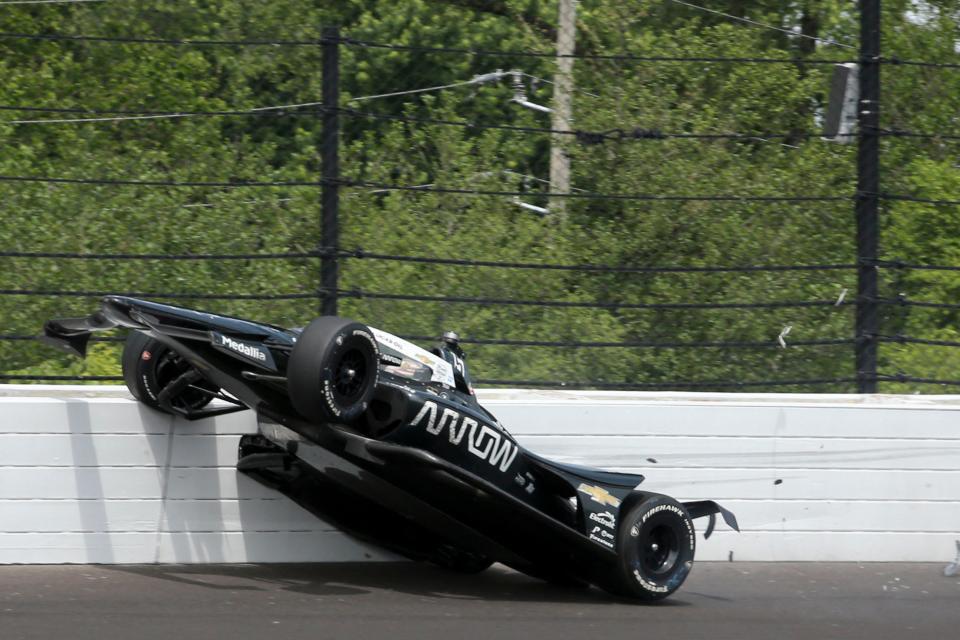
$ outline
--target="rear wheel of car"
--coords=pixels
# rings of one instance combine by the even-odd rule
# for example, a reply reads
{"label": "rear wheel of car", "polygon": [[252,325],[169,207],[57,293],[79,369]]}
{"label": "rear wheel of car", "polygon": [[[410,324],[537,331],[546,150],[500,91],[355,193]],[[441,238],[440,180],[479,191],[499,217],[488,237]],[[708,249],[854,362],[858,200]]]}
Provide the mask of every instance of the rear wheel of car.
{"label": "rear wheel of car", "polygon": [[[171,413],[167,408],[161,405],[158,399],[161,392],[175,380],[192,369],[191,365],[175,351],[166,345],[140,332],[132,331],[126,339],[122,356],[122,369],[124,380],[128,389],[135,398],[151,408]],[[205,380],[195,385],[191,385],[170,398],[170,403],[174,408],[188,413],[203,408],[212,400],[218,388]]]}
{"label": "rear wheel of car", "polygon": [[324,316],[314,320],[304,329],[292,351],[287,369],[287,384],[291,402],[299,414],[311,421],[351,424],[357,421],[367,409],[373,396],[379,376],[379,354],[375,339],[369,328],[360,323],[334,316]]}
{"label": "rear wheel of car", "polygon": [[631,507],[621,519],[617,535],[618,571],[609,589],[620,595],[646,601],[653,601],[665,598],[681,586],[691,570],[695,551],[695,532],[692,521],[682,504],[670,497],[654,494]]}

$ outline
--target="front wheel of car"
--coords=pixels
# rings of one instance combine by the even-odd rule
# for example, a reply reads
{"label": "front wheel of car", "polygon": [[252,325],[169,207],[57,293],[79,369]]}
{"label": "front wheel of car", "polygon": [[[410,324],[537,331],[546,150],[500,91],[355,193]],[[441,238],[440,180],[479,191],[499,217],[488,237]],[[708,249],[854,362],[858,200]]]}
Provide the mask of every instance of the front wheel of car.
{"label": "front wheel of car", "polygon": [[683,505],[668,496],[653,494],[632,506],[621,520],[617,534],[618,570],[610,589],[620,595],[646,601],[653,601],[665,598],[678,589],[687,577],[692,567],[695,551],[695,532],[692,520]]}
{"label": "front wheel of car", "polygon": [[324,316],[314,320],[304,329],[292,351],[287,369],[287,387],[292,404],[298,413],[309,420],[317,423],[332,422],[349,425],[357,421],[368,408],[377,384],[379,373],[379,354],[375,338],[369,328],[360,323],[334,316]]}

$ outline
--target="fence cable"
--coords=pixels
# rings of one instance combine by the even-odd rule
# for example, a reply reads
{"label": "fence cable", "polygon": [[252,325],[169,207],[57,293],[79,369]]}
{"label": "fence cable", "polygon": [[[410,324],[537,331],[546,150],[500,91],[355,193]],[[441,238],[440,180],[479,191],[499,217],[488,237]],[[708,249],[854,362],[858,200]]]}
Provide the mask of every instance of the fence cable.
{"label": "fence cable", "polygon": [[84,382],[91,382],[95,381],[104,382],[124,382],[124,378],[120,376],[94,375],[49,375],[27,374],[8,374],[0,373],[0,380],[17,381],[34,381],[67,382],[71,381]]}
{"label": "fence cable", "polygon": [[[768,141],[783,139],[821,139],[826,135],[822,132],[797,131],[784,133],[768,132],[669,132],[658,128],[630,127],[614,127],[599,131],[485,123],[366,111],[343,107],[331,108],[320,102],[305,103],[238,109],[199,111],[193,110],[160,111],[111,109],[97,108],[0,105],[0,111],[86,115],[92,117],[20,119],[0,120],[0,124],[53,124],[94,123],[239,116],[262,117],[316,116],[333,111],[349,117],[442,126],[450,126],[479,131],[486,130],[498,130],[525,133],[572,136],[581,144],[586,146],[612,142],[679,139],[690,140],[709,140]],[[888,137],[939,140],[960,140],[960,134],[919,132],[896,129],[877,130],[878,135]],[[467,81],[462,83],[351,99],[355,101],[371,98],[416,93],[442,88],[476,83]],[[844,137],[855,138],[863,135],[858,132],[834,134],[832,138]]]}
{"label": "fence cable", "polygon": [[580,382],[545,380],[478,379],[473,382],[480,385],[501,386],[534,387],[538,388],[601,389],[635,390],[652,389],[713,389],[736,388],[756,388],[786,386],[818,386],[856,383],[859,379],[847,377],[832,378],[739,381],[722,380],[702,381],[638,382]]}
{"label": "fence cable", "polygon": [[921,264],[906,262],[898,260],[871,260],[864,263],[879,268],[899,270],[944,271],[960,271],[960,266],[946,265],[939,265]]}
{"label": "fence cable", "polygon": [[960,63],[951,63],[924,61],[905,60],[892,56],[885,56],[877,59],[879,63],[897,66],[915,66],[933,68],[956,69],[960,69]]}
{"label": "fence cable", "polygon": [[[700,348],[735,349],[752,349],[783,348],[775,338],[765,341],[692,341],[684,342],[632,341],[614,342],[592,341],[552,341],[505,339],[491,339],[460,337],[460,343],[485,346],[541,347],[550,348],[639,348],[662,349]],[[788,347],[804,347],[850,345],[855,343],[855,339],[831,339],[793,340],[787,343]],[[402,338],[413,341],[424,342],[437,341],[436,337],[417,335],[401,335]]]}
{"label": "fence cable", "polygon": [[0,0],[0,6],[7,5],[39,5],[62,4],[76,4],[98,2],[103,2],[107,0]]}
{"label": "fence cable", "polygon": [[168,261],[273,260],[318,258],[334,254],[327,251],[287,252],[267,253],[229,254],[168,254],[146,253],[95,253],[27,251],[0,251],[0,258],[57,259],[86,260],[145,260]]}
{"label": "fence cable", "polygon": [[327,257],[454,266],[513,269],[604,273],[728,273],[850,271],[857,268],[857,264],[771,265],[706,266],[645,266],[590,264],[562,264],[498,261],[385,254],[370,252],[361,249],[339,250],[328,248],[320,248],[314,251],[231,254],[92,253],[36,251],[0,251],[0,258],[40,259],[180,261],[263,260],[287,260],[310,259]]}
{"label": "fence cable", "polygon": [[341,251],[340,257],[349,258],[447,265],[517,269],[573,271],[621,273],[688,273],[755,272],[831,271],[857,269],[857,264],[776,265],[708,266],[647,266],[584,264],[559,264],[520,262],[476,260],[388,254],[369,252],[362,249]]}
{"label": "fence cable", "polygon": [[[252,180],[210,181],[143,180],[107,178],[65,178],[61,177],[0,175],[0,182],[27,182],[57,184],[114,186],[137,186],[183,188],[224,188],[321,187],[332,184],[383,191],[410,191],[483,196],[530,196],[530,191],[491,190],[445,187],[430,185],[402,185],[345,179],[309,181],[256,181]],[[534,192],[538,196],[577,199],[670,202],[751,202],[772,204],[851,201],[852,196],[770,196],[723,194],[713,195],[610,194],[574,191],[561,193],[545,192]]]}
{"label": "fence cable", "polygon": [[[721,349],[753,349],[782,348],[776,339],[764,341],[690,341],[686,342],[628,341],[617,342],[591,341],[553,341],[510,339],[493,339],[461,337],[460,343],[481,346],[501,346],[543,348],[623,348],[668,349],[702,348]],[[842,338],[832,339],[793,340],[787,343],[788,347],[809,347],[849,345],[855,343],[855,339]],[[0,334],[0,341],[22,342],[39,340],[42,336],[25,334]],[[399,335],[404,339],[416,342],[430,343],[438,340],[437,336],[409,335]],[[125,338],[108,336],[104,337],[99,336],[90,339],[95,342],[122,342]]]}
{"label": "fence cable", "polygon": [[347,298],[450,303],[569,308],[591,308],[633,310],[647,309],[652,310],[734,309],[760,309],[826,307],[840,307],[855,304],[851,301],[839,300],[782,301],[760,302],[688,302],[640,303],[601,301],[579,301],[529,300],[459,296],[441,296],[372,292],[356,289],[339,289],[335,292],[340,296]]}
{"label": "fence cable", "polygon": [[[143,111],[96,109],[40,107],[20,107],[12,105],[1,105],[0,111],[20,111],[24,112],[88,114],[96,117],[23,119],[1,120],[0,124],[72,124],[132,121],[146,121],[164,119],[177,119],[203,117],[245,116],[264,117],[277,117],[315,115],[323,113],[322,103],[316,102],[260,107],[241,110],[198,111]],[[305,107],[314,107],[309,110],[304,110]]]}
{"label": "fence cable", "polygon": [[136,44],[182,46],[241,46],[264,47],[319,47],[328,41],[321,37],[310,40],[289,40],[281,39],[245,40],[194,39],[188,38],[184,39],[156,38],[128,36],[110,36],[52,33],[45,34],[14,32],[0,32],[0,39],[48,41],[83,42],[118,44]]}
{"label": "fence cable", "polygon": [[288,300],[317,299],[320,295],[316,292],[308,293],[252,294],[213,294],[166,292],[128,292],[106,291],[64,290],[4,289],[0,289],[1,296],[66,297],[98,298],[110,295],[139,298],[205,300]]}
{"label": "fence cable", "polygon": [[789,35],[793,37],[799,37],[823,44],[835,46],[850,49],[856,49],[854,45],[827,38],[820,38],[789,29],[768,24],[740,16],[735,15],[712,9],[683,0],[668,0],[671,2],[700,11],[709,13],[752,26],[775,31]]}
{"label": "fence cable", "polygon": [[911,202],[936,205],[949,206],[956,206],[960,205],[960,200],[946,199],[940,199],[926,198],[909,195],[893,194],[882,193],[875,196],[885,200]]}
{"label": "fence cable", "polygon": [[892,298],[871,298],[869,302],[882,305],[893,306],[926,308],[933,309],[960,310],[960,304],[956,303],[947,303],[918,300],[911,300],[905,293],[901,293]]}
{"label": "fence cable", "polygon": [[960,341],[955,341],[938,339],[920,338],[899,334],[894,335],[879,335],[874,337],[881,342],[897,344],[913,344],[929,346],[954,347],[960,347]]}
{"label": "fence cable", "polygon": [[814,65],[820,64],[831,65],[857,62],[854,60],[756,57],[740,56],[652,56],[632,54],[599,54],[577,53],[559,55],[555,52],[544,52],[509,50],[477,49],[449,47],[435,47],[415,45],[402,45],[378,42],[348,37],[341,37],[340,42],[351,47],[367,49],[377,49],[418,53],[430,53],[464,55],[484,57],[535,58],[553,59],[562,58],[571,58],[577,60],[586,60],[624,62],[671,62],[694,63],[742,63],[803,65],[807,64]]}
{"label": "fence cable", "polygon": [[925,384],[949,386],[960,386],[960,380],[953,380],[919,377],[901,373],[896,374],[878,374],[875,379],[879,381],[905,383]]}
{"label": "fence cable", "polygon": [[[357,48],[424,53],[458,54],[471,56],[555,59],[559,57],[568,57],[581,60],[632,62],[732,63],[758,64],[813,65],[833,65],[859,62],[853,59],[804,58],[799,57],[785,58],[754,56],[649,56],[633,54],[597,54],[577,53],[559,56],[554,52],[480,49],[389,44],[343,36],[336,39],[328,39],[321,36],[313,39],[290,40],[281,38],[253,39],[156,38],[129,36],[107,36],[83,34],[0,32],[0,39],[15,40],[25,40],[180,46],[239,46],[262,47],[318,47],[332,41]],[[878,63],[896,66],[918,66],[934,68],[960,69],[960,63],[910,60],[902,59],[895,56],[884,56],[875,59]]]}
{"label": "fence cable", "polygon": [[824,195],[802,196],[797,195],[775,196],[724,194],[698,195],[625,194],[614,194],[587,192],[538,192],[446,187],[432,185],[402,185],[347,179],[337,181],[344,186],[365,188],[380,191],[410,191],[465,195],[494,196],[528,196],[532,194],[545,197],[593,200],[613,200],[667,202],[751,202],[775,204],[790,203],[835,202],[850,202],[855,196],[832,196]]}

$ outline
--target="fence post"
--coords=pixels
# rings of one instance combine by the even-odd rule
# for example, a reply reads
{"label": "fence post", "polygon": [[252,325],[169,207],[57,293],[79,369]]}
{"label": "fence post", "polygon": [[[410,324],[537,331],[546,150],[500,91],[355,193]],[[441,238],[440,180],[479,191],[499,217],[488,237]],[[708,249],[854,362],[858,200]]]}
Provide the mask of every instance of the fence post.
{"label": "fence post", "polygon": [[861,0],[860,33],[860,66],[859,75],[860,97],[858,108],[859,139],[858,146],[856,219],[857,223],[858,290],[856,313],[856,373],[859,393],[877,393],[877,360],[879,324],[878,305],[878,277],[876,263],[878,257],[879,235],[880,156],[879,151],[880,95],[881,1],[877,0]]}
{"label": "fence post", "polygon": [[337,315],[339,228],[339,81],[339,56],[340,34],[338,27],[325,27],[322,32],[322,95],[323,107],[321,145],[321,164],[322,180],[321,203],[321,251],[320,282],[322,294],[320,312],[324,315]]}

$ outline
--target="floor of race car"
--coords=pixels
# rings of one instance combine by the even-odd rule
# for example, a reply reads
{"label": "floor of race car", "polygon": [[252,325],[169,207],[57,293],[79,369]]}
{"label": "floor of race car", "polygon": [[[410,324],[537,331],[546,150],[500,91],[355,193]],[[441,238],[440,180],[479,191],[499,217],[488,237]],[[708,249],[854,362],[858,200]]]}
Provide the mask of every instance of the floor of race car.
{"label": "floor of race car", "polygon": [[778,639],[861,638],[956,638],[960,632],[960,576],[944,577],[945,564],[809,563],[699,563],[682,589],[663,604],[645,607],[613,601],[597,589],[567,589],[542,583],[497,565],[481,575],[461,576],[418,563],[390,564],[103,566],[0,566],[0,639],[9,640],[68,638],[72,640],[153,639],[295,639],[356,638],[425,639],[575,638],[579,639],[644,638]]}

